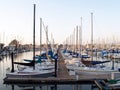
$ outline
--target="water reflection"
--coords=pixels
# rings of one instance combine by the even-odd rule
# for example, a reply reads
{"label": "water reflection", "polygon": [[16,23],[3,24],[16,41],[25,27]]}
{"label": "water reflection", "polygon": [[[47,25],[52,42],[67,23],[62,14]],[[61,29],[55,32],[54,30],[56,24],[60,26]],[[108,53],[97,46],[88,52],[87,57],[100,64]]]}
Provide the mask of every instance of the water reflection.
{"label": "water reflection", "polygon": [[86,84],[80,84],[82,85],[78,84],[70,84],[72,85],[68,84],[70,85],[66,84],[62,85],[64,84],[60,85],[61,84],[48,85],[41,85],[37,84],[39,85],[31,84],[22,85],[24,84],[19,84],[17,85],[10,85],[11,87],[12,88],[8,90],[100,90],[93,84],[94,85]]}

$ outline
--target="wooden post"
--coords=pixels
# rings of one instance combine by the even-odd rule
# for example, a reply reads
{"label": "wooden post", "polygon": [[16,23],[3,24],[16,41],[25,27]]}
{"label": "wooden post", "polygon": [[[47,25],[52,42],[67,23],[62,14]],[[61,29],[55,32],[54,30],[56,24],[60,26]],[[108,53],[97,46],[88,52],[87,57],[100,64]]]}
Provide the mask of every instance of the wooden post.
{"label": "wooden post", "polygon": [[57,65],[58,55],[59,47],[57,51],[57,56],[55,58],[55,77],[57,77]]}
{"label": "wooden post", "polygon": [[14,87],[13,83],[11,86],[12,86],[12,90],[15,90]]}
{"label": "wooden post", "polygon": [[[114,58],[111,58],[112,62],[112,70],[114,70]],[[114,56],[114,48],[112,51],[112,56]]]}
{"label": "wooden post", "polygon": [[12,51],[11,55],[12,67],[11,73],[12,72],[14,72],[14,61],[13,57],[13,53]]}
{"label": "wooden post", "polygon": [[55,57],[55,77],[57,77],[57,59]]}
{"label": "wooden post", "polygon": [[57,90],[57,84],[55,84],[55,90]]}

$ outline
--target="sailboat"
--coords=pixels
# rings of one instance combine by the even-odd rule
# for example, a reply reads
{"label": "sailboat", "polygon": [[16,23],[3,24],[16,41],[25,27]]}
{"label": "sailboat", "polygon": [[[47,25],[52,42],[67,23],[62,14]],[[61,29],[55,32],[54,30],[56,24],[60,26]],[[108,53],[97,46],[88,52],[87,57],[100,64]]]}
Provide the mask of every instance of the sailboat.
{"label": "sailboat", "polygon": [[[49,61],[47,60],[49,59],[48,56],[52,59],[54,60],[56,55],[56,53],[55,55],[52,49],[50,44],[49,48],[49,50],[47,46],[46,50],[42,50],[41,46],[42,44],[42,25],[44,25],[41,17],[40,19],[40,54],[35,56],[35,62],[38,63]],[[24,59],[24,61],[31,62],[33,61],[29,59]],[[46,35],[46,41],[47,42],[49,41],[47,40],[48,36]],[[46,30],[45,31],[46,33],[47,34],[47,28],[45,28]],[[48,45],[48,44],[47,43],[47,45]]]}
{"label": "sailboat", "polygon": [[[91,57],[88,58],[91,58],[91,60],[85,60],[86,58],[82,58],[81,61],[83,64],[85,64],[86,66],[93,66],[93,65],[102,64],[104,63],[110,62],[110,60],[93,60],[93,13],[91,13]],[[82,20],[81,20],[81,24],[82,24]],[[81,30],[82,33],[82,30]],[[83,40],[81,39],[81,40]],[[82,42],[82,41],[81,42]]]}
{"label": "sailboat", "polygon": [[34,20],[33,25],[33,61],[28,63],[16,62],[13,63],[15,64],[22,65],[29,66],[24,69],[20,71],[16,71],[12,70],[13,71],[8,73],[5,75],[9,78],[23,78],[38,77],[49,77],[53,76],[54,70],[55,69],[49,70],[43,70],[41,67],[37,66],[36,68],[35,61],[35,56],[34,58],[35,54],[35,10],[36,4],[34,4],[34,18],[33,22]]}
{"label": "sailboat", "polygon": [[92,21],[93,17],[93,13],[91,13],[91,60],[87,60],[81,59],[81,62],[86,66],[80,67],[75,67],[74,69],[76,74],[79,75],[97,75],[95,74],[100,75],[104,75],[102,74],[106,75],[110,75],[112,73],[110,72],[115,72],[119,70],[117,68],[113,70],[109,67],[105,67],[100,65],[100,64],[110,62],[109,60],[101,61],[94,61],[93,58],[93,19]]}

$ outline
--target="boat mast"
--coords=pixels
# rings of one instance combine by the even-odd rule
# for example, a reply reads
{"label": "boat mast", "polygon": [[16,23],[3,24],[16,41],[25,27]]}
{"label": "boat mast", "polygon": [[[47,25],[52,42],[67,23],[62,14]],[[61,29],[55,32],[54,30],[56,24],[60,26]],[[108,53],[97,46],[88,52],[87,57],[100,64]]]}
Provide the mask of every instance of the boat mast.
{"label": "boat mast", "polygon": [[48,57],[48,26],[46,26],[46,50],[47,52],[46,53]]}
{"label": "boat mast", "polygon": [[54,40],[52,32],[51,35],[51,50],[54,51]]}
{"label": "boat mast", "polygon": [[35,14],[36,4],[34,4],[34,8],[33,19],[33,56],[34,64],[33,68],[35,71]]}
{"label": "boat mast", "polygon": [[78,26],[76,26],[76,54],[78,50]]}
{"label": "boat mast", "polygon": [[82,57],[82,16],[81,18],[81,26],[79,28],[79,32],[80,44],[80,54]]}
{"label": "boat mast", "polygon": [[42,40],[42,18],[40,18],[40,54],[41,56],[41,52]]}
{"label": "boat mast", "polygon": [[73,36],[73,40],[74,52],[76,52],[76,48],[75,39],[75,27],[74,29]]}
{"label": "boat mast", "polygon": [[93,13],[91,13],[91,61],[93,61]]}

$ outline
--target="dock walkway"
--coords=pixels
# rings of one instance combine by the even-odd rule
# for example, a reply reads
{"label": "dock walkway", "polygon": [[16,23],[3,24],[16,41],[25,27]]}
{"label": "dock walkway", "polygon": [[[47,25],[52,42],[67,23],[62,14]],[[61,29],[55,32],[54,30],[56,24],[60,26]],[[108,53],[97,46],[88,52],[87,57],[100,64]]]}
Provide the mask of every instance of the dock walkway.
{"label": "dock walkway", "polygon": [[69,73],[65,64],[64,59],[60,51],[58,53],[58,68],[57,77],[60,78],[72,78],[69,74]]}

